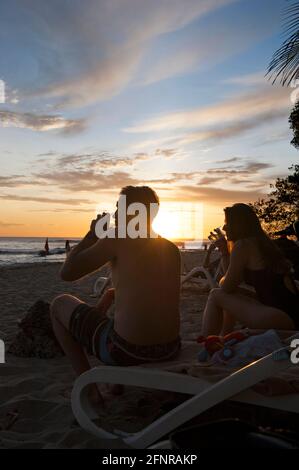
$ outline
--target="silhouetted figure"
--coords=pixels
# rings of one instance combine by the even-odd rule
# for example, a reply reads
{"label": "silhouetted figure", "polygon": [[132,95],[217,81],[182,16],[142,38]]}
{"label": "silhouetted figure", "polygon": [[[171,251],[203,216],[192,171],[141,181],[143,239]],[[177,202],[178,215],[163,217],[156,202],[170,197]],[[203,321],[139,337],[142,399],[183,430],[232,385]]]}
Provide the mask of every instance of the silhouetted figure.
{"label": "silhouetted figure", "polygon": [[[97,224],[105,222],[105,212],[91,222],[89,230],[84,238],[70,251],[61,270],[61,276],[64,281],[72,281],[80,279],[110,262],[115,290],[106,291],[96,306],[89,305],[68,294],[58,296],[51,304],[51,315],[54,332],[78,376],[91,368],[85,352],[94,355],[105,364],[126,366],[173,359],[180,351],[180,313],[179,309],[181,264],[179,251],[176,245],[155,233],[151,228],[156,212],[152,210],[152,204],[158,210],[159,198],[151,188],[144,186],[127,186],[121,190],[119,199],[116,204],[115,219],[115,232],[113,237],[97,238]],[[138,238],[130,236],[129,232],[134,216],[129,214],[128,209],[134,203],[144,204],[146,211],[143,230],[144,235]],[[102,396],[95,385],[89,389],[89,397],[93,403],[102,403]],[[113,320],[106,315],[106,311],[115,296],[115,311]],[[124,230],[127,237],[118,236]],[[125,195],[125,207],[122,206]]]}
{"label": "silhouetted figure", "polygon": [[[224,209],[225,217],[225,224],[223,228],[227,237],[227,247],[224,243],[221,248],[223,267],[226,267],[224,276],[219,282],[220,287],[211,290],[203,315],[202,336],[219,335],[225,336],[229,332],[233,330],[237,321],[251,329],[264,329],[297,330],[299,326],[299,294],[291,270],[291,265],[277,246],[265,233],[256,214],[251,207],[245,204],[240,203]],[[242,281],[255,289],[255,300],[240,290]]]}
{"label": "silhouetted figure", "polygon": [[39,252],[39,256],[43,256],[44,257],[48,255],[49,253],[49,246],[48,239],[47,237],[44,247],[44,249]]}
{"label": "silhouetted figure", "polygon": [[275,233],[275,235],[284,236],[296,236],[298,242],[299,240],[299,208],[296,212],[296,220],[289,225],[289,226],[282,230]]}
{"label": "silhouetted figure", "polygon": [[66,256],[67,254],[68,256],[68,254],[71,250],[70,244],[69,240],[66,240],[65,245]]}
{"label": "silhouetted figure", "polygon": [[275,240],[275,244],[277,245],[284,255],[292,264],[294,271],[294,275],[295,279],[299,280],[299,248],[297,244],[297,243],[292,240],[288,239],[286,235],[282,235],[281,237]]}
{"label": "silhouetted figure", "polygon": [[49,253],[49,246],[48,239],[47,237],[45,244],[44,251],[45,249],[45,254],[48,255]]}

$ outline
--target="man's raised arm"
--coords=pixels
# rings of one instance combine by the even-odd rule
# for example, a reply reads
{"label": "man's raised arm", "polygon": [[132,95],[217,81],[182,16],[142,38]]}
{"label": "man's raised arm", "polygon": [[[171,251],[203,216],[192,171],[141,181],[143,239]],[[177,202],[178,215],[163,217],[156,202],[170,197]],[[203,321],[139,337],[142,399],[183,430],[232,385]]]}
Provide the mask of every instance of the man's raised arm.
{"label": "man's raised arm", "polygon": [[95,234],[95,224],[103,215],[92,221],[90,230],[86,235],[69,253],[64,263],[60,272],[62,279],[66,281],[73,281],[79,279],[88,274],[98,269],[109,261],[112,261],[116,256],[116,240],[108,238],[98,239]]}

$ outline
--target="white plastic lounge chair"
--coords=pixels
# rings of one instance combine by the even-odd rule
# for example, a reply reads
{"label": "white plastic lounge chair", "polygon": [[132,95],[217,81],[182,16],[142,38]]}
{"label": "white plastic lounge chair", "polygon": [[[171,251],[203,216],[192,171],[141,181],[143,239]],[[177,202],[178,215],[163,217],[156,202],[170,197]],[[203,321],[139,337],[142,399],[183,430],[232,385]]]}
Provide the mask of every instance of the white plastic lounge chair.
{"label": "white plastic lounge chair", "polygon": [[[81,375],[76,381],[72,393],[72,406],[73,412],[78,422],[83,428],[102,440],[119,440],[120,444],[134,448],[146,448],[181,425],[221,402],[228,399],[235,401],[287,411],[299,413],[299,394],[284,396],[266,397],[248,389],[263,380],[272,377],[294,365],[290,360],[288,347],[284,347],[263,358],[252,363],[212,385],[206,380],[181,374],[139,367],[125,367],[103,366],[97,367]],[[85,387],[92,383],[103,383],[120,384],[186,393],[194,396],[167,413],[142,430],[134,434],[129,434],[115,430],[112,434],[100,428],[91,420],[97,418],[96,413],[89,404]],[[299,333],[288,340],[299,338]]]}
{"label": "white plastic lounge chair", "polygon": [[[205,267],[205,259],[203,265],[195,267],[181,278],[181,283],[182,285],[186,282],[191,280],[195,282],[202,278],[206,279],[211,289],[217,287],[219,279],[223,276],[223,272],[221,260],[221,255],[219,258],[211,262],[209,266]],[[214,267],[216,263],[216,268]],[[218,266],[217,264],[218,261]]]}
{"label": "white plastic lounge chair", "polygon": [[104,292],[111,282],[111,275],[110,275],[106,277],[102,276],[98,277],[95,282],[93,288],[93,294],[90,295],[91,297],[96,298],[100,297]]}

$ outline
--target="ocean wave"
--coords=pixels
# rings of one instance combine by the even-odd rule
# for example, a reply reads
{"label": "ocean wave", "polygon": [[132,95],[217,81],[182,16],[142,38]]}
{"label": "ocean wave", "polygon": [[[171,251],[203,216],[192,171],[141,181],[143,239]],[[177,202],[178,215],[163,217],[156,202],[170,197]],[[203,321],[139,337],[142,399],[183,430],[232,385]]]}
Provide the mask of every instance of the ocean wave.
{"label": "ocean wave", "polygon": [[67,240],[71,243],[79,243],[77,242],[81,239],[54,239],[49,238],[48,240],[50,245],[50,243],[59,243],[61,243],[59,244],[66,242]]}
{"label": "ocean wave", "polygon": [[[4,254],[7,255],[9,254],[13,255],[22,254],[30,254],[35,255],[37,256],[45,253],[45,251],[43,250],[23,249],[0,249],[0,254]],[[65,248],[54,248],[49,251],[48,255],[62,254],[65,253]]]}

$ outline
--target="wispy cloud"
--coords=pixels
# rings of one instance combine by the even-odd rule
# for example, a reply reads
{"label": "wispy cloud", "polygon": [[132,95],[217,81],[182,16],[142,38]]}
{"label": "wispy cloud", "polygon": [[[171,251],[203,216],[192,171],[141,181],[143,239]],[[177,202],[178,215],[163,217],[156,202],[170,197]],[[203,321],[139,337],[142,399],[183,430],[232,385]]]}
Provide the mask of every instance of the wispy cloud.
{"label": "wispy cloud", "polygon": [[239,157],[232,157],[232,158],[221,160],[216,161],[217,164],[224,164],[233,163],[239,161]]}
{"label": "wispy cloud", "polygon": [[7,110],[0,110],[0,125],[3,127],[12,127],[28,129],[41,132],[53,131],[58,131],[67,134],[81,132],[85,126],[85,120],[79,120],[67,119],[57,115],[40,115],[32,113],[27,113],[15,112]]}
{"label": "wispy cloud", "polygon": [[150,156],[146,153],[134,153],[131,157],[125,156],[116,156],[111,154],[107,152],[101,151],[103,152],[83,153],[73,154],[69,154],[58,157],[57,161],[57,165],[61,168],[70,168],[78,170],[95,169],[101,170],[119,167],[128,167],[132,166],[141,161],[149,160]]}
{"label": "wispy cloud", "polygon": [[274,143],[280,142],[288,140],[290,141],[293,138],[291,130],[286,130],[288,131],[269,132],[269,134],[265,136],[263,136],[259,142],[257,142],[256,146],[258,147],[259,146],[270,145]]}
{"label": "wispy cloud", "polygon": [[49,184],[53,184],[62,189],[73,192],[78,192],[87,191],[87,192],[104,190],[108,191],[112,189],[116,189],[126,185],[131,185],[138,184],[138,179],[132,177],[129,173],[121,171],[110,172],[109,174],[96,172],[92,170],[82,170],[80,171],[53,171],[36,173],[34,176],[39,179],[41,183],[44,181]]}
{"label": "wispy cloud", "polygon": [[0,221],[0,227],[12,227],[19,226],[23,226],[25,225],[21,223],[5,222]]}
{"label": "wispy cloud", "polygon": [[160,156],[162,156],[168,158],[172,157],[178,154],[178,149],[172,148],[167,148],[161,149],[159,148],[155,150],[155,155]]}
{"label": "wispy cloud", "polygon": [[0,187],[4,187],[13,188],[18,187],[24,185],[30,185],[35,183],[33,182],[31,182],[25,179],[24,178],[23,176],[19,175],[11,175],[9,176],[0,176]]}
{"label": "wispy cloud", "polygon": [[69,208],[71,207],[63,208],[45,208],[45,207],[42,209],[32,209],[28,211],[31,212],[45,212],[64,213],[68,212],[67,213],[73,212],[74,213],[90,213],[90,214],[94,213],[94,207],[90,208]]}
{"label": "wispy cloud", "polygon": [[[219,124],[223,127],[218,132],[225,134],[225,130],[230,128],[232,132],[242,126],[247,127],[250,121],[254,127],[254,120],[256,120],[258,126],[262,120],[270,120],[277,113],[279,117],[284,113],[290,110],[289,90],[268,86],[252,93],[236,96],[226,101],[205,107],[199,107],[194,109],[175,112],[155,117],[140,123],[124,129],[124,131],[132,133],[139,133],[158,132],[168,130],[194,129],[200,127],[205,128]],[[217,129],[206,129],[206,134],[217,132]],[[223,128],[224,123],[227,127]]]}
{"label": "wispy cloud", "polygon": [[272,163],[260,162],[244,158],[235,157],[219,162],[221,163],[225,162],[238,163],[230,167],[227,164],[223,167],[216,167],[200,171],[179,172],[173,172],[167,175],[163,178],[153,179],[147,180],[148,183],[164,185],[167,187],[172,184],[172,188],[179,188],[182,182],[185,181],[189,183],[191,187],[204,186],[209,187],[214,185],[216,183],[220,183],[223,190],[228,186],[241,185],[245,188],[265,188],[272,180],[272,178],[265,178],[263,172],[274,167]]}
{"label": "wispy cloud", "polygon": [[254,86],[263,85],[267,83],[267,80],[265,76],[265,71],[259,71],[253,73],[231,77],[227,79],[223,80],[223,83],[232,84],[232,85],[251,86],[249,87]]}
{"label": "wispy cloud", "polygon": [[216,205],[219,207],[224,207],[227,205],[237,202],[242,202],[246,203],[254,201],[265,196],[264,192],[260,190],[247,190],[224,189],[217,187],[200,185],[196,186],[185,185],[176,188],[176,198],[182,201],[188,201],[199,202]]}
{"label": "wispy cloud", "polygon": [[0,197],[1,200],[14,201],[36,202],[41,203],[56,203],[68,205],[79,205],[85,203],[92,203],[94,202],[86,199],[74,199],[52,198],[43,197],[35,196],[37,197],[31,196],[25,196],[2,194]]}
{"label": "wispy cloud", "polygon": [[255,175],[261,171],[267,169],[272,168],[275,166],[273,164],[264,162],[253,161],[249,161],[229,169],[221,167],[222,168],[212,168],[206,171],[210,174],[212,174],[219,173],[225,175]]}
{"label": "wispy cloud", "polygon": [[[27,97],[42,96],[56,99],[56,106],[79,106],[110,98],[120,92],[133,78],[150,43],[159,36],[179,30],[201,16],[238,0],[183,0],[154,0],[147,2],[136,0],[124,0],[120,2],[115,0],[88,1],[83,7],[81,2],[64,2],[63,6],[55,0],[50,3],[45,0],[37,2],[30,0],[26,18],[28,27],[23,33],[28,34],[29,30],[36,35],[39,53],[34,59],[38,62],[45,85],[36,87],[36,83],[25,91]],[[16,11],[23,6],[19,0],[12,0],[12,4],[17,4]],[[44,42],[47,46],[47,55],[44,52]],[[61,20],[67,17],[68,23]],[[54,76],[53,64],[56,64]],[[48,48],[50,42],[52,48]]]}
{"label": "wispy cloud", "polygon": [[[273,33],[273,26],[270,21],[269,17],[263,17],[259,25],[251,18],[241,21],[237,25],[233,17],[224,19],[221,23],[214,19],[206,22],[202,22],[199,28],[194,29],[190,28],[178,34],[179,38],[173,38],[172,42],[161,43],[158,56],[151,60],[148,56],[138,83],[142,85],[149,85],[176,76],[189,74],[193,71],[198,70],[202,72],[210,73],[209,69],[227,60],[231,57],[238,54],[259,41],[263,38]],[[221,81],[221,83],[242,86],[255,86],[267,83],[263,70],[246,75],[232,77]],[[221,41],[219,41],[219,30],[221,30]],[[254,21],[255,27],[251,27]],[[236,42],[236,36],[239,38]]]}

